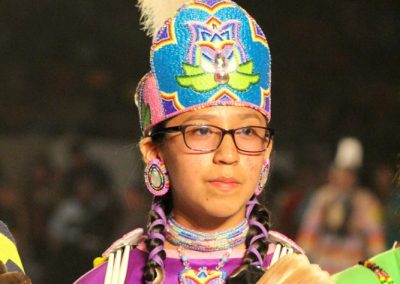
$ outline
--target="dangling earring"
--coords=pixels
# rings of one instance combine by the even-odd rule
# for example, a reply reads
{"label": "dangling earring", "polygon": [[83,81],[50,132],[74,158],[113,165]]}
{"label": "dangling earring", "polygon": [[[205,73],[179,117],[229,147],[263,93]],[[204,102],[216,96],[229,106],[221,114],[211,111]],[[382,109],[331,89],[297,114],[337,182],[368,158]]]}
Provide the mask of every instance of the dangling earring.
{"label": "dangling earring", "polygon": [[155,196],[161,196],[165,195],[168,191],[170,186],[169,179],[166,167],[164,163],[160,159],[156,158],[148,162],[144,171],[144,176],[147,189]]}
{"label": "dangling earring", "polygon": [[258,196],[261,194],[267,182],[269,175],[270,165],[270,161],[269,159],[265,159],[264,162],[260,175],[259,181],[257,187],[255,191],[255,195]]}

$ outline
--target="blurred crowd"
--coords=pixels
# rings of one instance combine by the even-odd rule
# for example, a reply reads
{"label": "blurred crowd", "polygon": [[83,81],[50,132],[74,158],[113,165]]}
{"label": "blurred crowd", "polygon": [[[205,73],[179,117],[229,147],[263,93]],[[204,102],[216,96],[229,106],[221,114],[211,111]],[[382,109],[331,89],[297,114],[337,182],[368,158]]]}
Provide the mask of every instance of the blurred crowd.
{"label": "blurred crowd", "polygon": [[67,170],[62,172],[53,165],[46,153],[34,157],[26,169],[23,185],[19,186],[7,179],[4,175],[0,177],[0,218],[7,223],[18,242],[19,249],[27,272],[35,283],[70,283],[90,268],[95,257],[100,255],[114,239],[134,228],[143,227],[146,223],[149,200],[140,182],[134,181],[125,188],[119,189],[115,188],[111,174],[97,161],[88,156],[82,143],[77,143],[70,148],[70,166]]}
{"label": "blurred crowd", "polygon": [[[134,181],[125,188],[120,189],[116,188],[111,173],[93,157],[89,156],[81,142],[72,146],[69,152],[70,167],[62,172],[54,166],[46,153],[34,157],[26,169],[23,185],[19,187],[2,175],[0,179],[0,215],[2,220],[7,222],[17,240],[27,272],[35,283],[70,283],[92,266],[93,259],[104,251],[110,243],[121,235],[135,228],[145,226],[150,202],[150,197],[141,181]],[[311,259],[332,273],[354,264],[359,260],[377,253],[391,246],[396,239],[400,239],[400,191],[392,184],[395,171],[394,165],[380,164],[371,172],[368,187],[361,184],[357,169],[333,164],[318,168],[304,167],[294,176],[279,177],[281,173],[273,168],[266,203],[273,213],[273,229],[283,232],[303,246]],[[279,157],[274,157],[278,164]]]}

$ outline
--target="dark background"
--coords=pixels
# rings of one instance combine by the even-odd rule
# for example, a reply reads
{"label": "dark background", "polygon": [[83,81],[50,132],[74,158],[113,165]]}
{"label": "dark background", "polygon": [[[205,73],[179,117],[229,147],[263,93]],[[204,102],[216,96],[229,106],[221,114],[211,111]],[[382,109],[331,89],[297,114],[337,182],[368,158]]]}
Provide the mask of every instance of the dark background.
{"label": "dark background", "polygon": [[[310,148],[323,146],[332,147],[342,135],[358,136],[365,144],[369,159],[393,159],[399,144],[399,95],[400,17],[400,3],[396,1],[324,1],[238,1],[254,16],[265,31],[271,47],[273,67],[273,125],[278,131],[276,146],[287,148],[302,160],[309,156]],[[46,135],[56,135],[70,131],[97,137],[122,137],[135,140],[139,135],[136,111],[131,99],[137,82],[149,68],[148,58],[150,41],[139,28],[137,11],[134,1],[78,1],[50,0],[32,1],[23,0],[19,1],[2,1],[0,5],[0,96],[0,133],[34,133]]]}

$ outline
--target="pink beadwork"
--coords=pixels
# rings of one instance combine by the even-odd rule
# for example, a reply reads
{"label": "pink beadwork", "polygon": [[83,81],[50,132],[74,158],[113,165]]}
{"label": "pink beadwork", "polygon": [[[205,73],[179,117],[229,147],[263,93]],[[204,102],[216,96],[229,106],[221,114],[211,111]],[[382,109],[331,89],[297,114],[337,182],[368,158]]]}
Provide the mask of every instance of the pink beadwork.
{"label": "pink beadwork", "polygon": [[156,196],[163,196],[168,192],[170,185],[169,179],[165,165],[161,160],[157,159],[152,159],[147,165],[144,171],[144,175],[146,186],[151,193]]}
{"label": "pink beadwork", "polygon": [[164,110],[163,110],[161,101],[160,97],[158,93],[157,83],[153,74],[149,72],[149,74],[143,83],[144,83],[143,88],[144,102],[149,105],[151,113],[151,123],[153,124],[163,120],[164,118]]}
{"label": "pink beadwork", "polygon": [[259,196],[262,192],[267,182],[269,174],[270,166],[270,161],[269,159],[265,159],[264,162],[260,175],[259,183],[258,184],[255,193],[256,196]]}

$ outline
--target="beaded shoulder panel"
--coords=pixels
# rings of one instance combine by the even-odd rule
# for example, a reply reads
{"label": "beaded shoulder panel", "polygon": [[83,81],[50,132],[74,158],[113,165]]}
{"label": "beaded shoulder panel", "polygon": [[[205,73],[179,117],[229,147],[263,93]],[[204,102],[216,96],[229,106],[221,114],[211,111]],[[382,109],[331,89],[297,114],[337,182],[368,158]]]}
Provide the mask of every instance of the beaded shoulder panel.
{"label": "beaded shoulder panel", "polygon": [[268,252],[268,254],[272,253],[272,258],[270,263],[269,266],[271,266],[276,263],[277,260],[288,254],[294,253],[301,254],[305,254],[304,250],[293,241],[284,235],[278,232],[270,230],[268,233],[269,234],[268,239],[270,246]]}
{"label": "beaded shoulder panel", "polygon": [[145,231],[141,228],[137,228],[127,233],[113,243],[108,249],[103,252],[102,256],[103,258],[107,258],[118,250],[123,248],[128,245],[132,246],[136,246],[144,237],[143,232]]}

